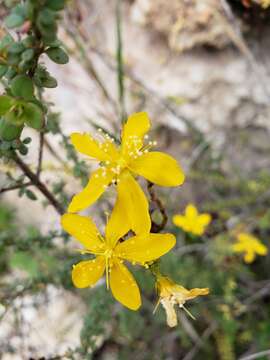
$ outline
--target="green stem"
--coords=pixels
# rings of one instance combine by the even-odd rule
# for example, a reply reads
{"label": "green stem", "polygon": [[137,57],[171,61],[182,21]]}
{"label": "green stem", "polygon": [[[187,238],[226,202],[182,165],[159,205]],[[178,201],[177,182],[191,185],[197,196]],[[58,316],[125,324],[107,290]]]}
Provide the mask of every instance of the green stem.
{"label": "green stem", "polygon": [[115,0],[117,1],[116,6],[116,21],[117,43],[117,68],[118,90],[118,94],[120,110],[120,118],[122,123],[124,123],[126,119],[125,100],[124,74],[123,53],[122,32],[122,24],[121,9],[122,1],[120,0]]}

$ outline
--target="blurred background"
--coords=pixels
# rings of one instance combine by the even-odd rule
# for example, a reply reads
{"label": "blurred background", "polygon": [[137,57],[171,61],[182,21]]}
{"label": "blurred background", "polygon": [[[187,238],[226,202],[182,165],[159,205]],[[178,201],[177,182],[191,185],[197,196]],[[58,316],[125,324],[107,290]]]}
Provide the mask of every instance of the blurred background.
{"label": "blurred background", "polygon": [[[114,301],[102,282],[93,289],[78,290],[73,287],[70,277],[71,266],[81,258],[76,250],[77,244],[61,231],[58,215],[34,186],[22,187],[21,171],[11,162],[0,161],[0,358],[4,360],[35,359],[134,359],[138,360],[201,359],[270,359],[270,256],[258,256],[250,265],[244,262],[242,254],[234,254],[231,249],[238,231],[253,234],[269,249],[270,231],[270,121],[270,65],[269,60],[270,38],[270,3],[266,0],[137,0],[109,1],[75,0],[69,1],[63,13],[58,34],[71,58],[67,65],[52,64],[43,59],[58,82],[58,88],[46,90],[44,96],[51,108],[48,118],[44,143],[41,179],[65,207],[73,194],[81,189],[92,169],[92,162],[75,153],[69,142],[69,134],[75,130],[96,133],[98,127],[116,135],[121,128],[120,115],[146,110],[152,122],[151,139],[157,141],[157,149],[167,152],[179,160],[186,174],[186,182],[179,188],[156,188],[156,192],[166,207],[169,219],[166,230],[177,235],[177,247],[162,259],[162,271],[187,288],[210,287],[211,295],[187,304],[196,321],[178,309],[179,325],[172,329],[167,326],[164,311],[161,306],[153,316],[153,309],[157,300],[153,277],[142,268],[133,272],[142,290],[143,306],[138,312],[129,311]],[[172,216],[183,212],[188,203],[194,203],[199,211],[211,214],[213,220],[202,237],[191,236],[172,224]],[[113,200],[113,192],[85,212],[102,225]],[[23,136],[33,138],[24,161],[32,167],[38,162],[40,138],[34,130],[24,129]],[[13,1],[0,1],[0,15],[2,20]],[[120,59],[117,26],[122,40]],[[118,64],[123,59],[123,75]],[[120,17],[116,5],[120,5]]]}

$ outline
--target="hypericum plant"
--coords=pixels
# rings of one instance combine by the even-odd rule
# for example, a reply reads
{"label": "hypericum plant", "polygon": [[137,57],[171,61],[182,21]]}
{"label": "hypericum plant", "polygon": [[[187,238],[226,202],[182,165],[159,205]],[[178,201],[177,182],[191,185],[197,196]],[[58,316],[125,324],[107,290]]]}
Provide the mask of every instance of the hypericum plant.
{"label": "hypericum plant", "polygon": [[[162,275],[158,260],[175,246],[176,240],[173,234],[157,234],[165,228],[167,218],[166,209],[155,193],[154,185],[166,187],[176,187],[183,184],[185,176],[178,162],[171,156],[165,153],[151,150],[157,143],[147,140],[151,124],[146,112],[141,112],[126,116],[123,105],[123,64],[119,64],[121,119],[124,123],[121,132],[112,136],[100,131],[97,139],[88,134],[75,133],[71,135],[71,145],[57,123],[58,116],[52,113],[42,94],[44,88],[57,87],[57,81],[49,73],[42,61],[41,56],[46,55],[53,61],[59,64],[68,63],[68,57],[57,37],[57,22],[65,4],[65,0],[27,0],[16,2],[5,22],[6,29],[16,29],[15,33],[6,31],[0,42],[0,74],[4,87],[4,91],[0,98],[0,155],[14,160],[25,175],[16,180],[10,177],[15,184],[1,192],[13,189],[19,189],[19,195],[26,194],[30,199],[35,200],[35,194],[27,188],[34,185],[39,189],[60,215],[63,228],[85,246],[81,254],[90,254],[90,258],[74,265],[72,272],[72,279],[75,286],[80,288],[91,287],[106,273],[107,288],[111,288],[114,297],[129,309],[136,310],[141,306],[141,297],[137,283],[124,263],[129,262],[140,265],[149,270],[155,279],[161,301],[168,312],[168,301],[171,313],[176,300],[182,307],[185,300],[208,293],[208,289],[189,291],[177,285],[165,286],[167,277]],[[80,162],[74,149],[98,162],[99,166],[90,177],[89,182],[83,190],[74,196],[68,208],[68,213],[64,214],[64,208],[67,198],[62,189],[65,183],[61,182],[54,184],[52,193],[40,179],[42,167],[42,150],[48,130],[61,135],[63,145],[74,166],[73,173],[83,179],[87,168]],[[103,235],[98,231],[91,219],[74,213],[85,209],[97,201],[109,186],[116,187],[117,197]],[[27,145],[31,142],[31,138],[20,140],[21,134],[26,125],[40,132],[39,162],[35,173],[17,153],[17,149],[24,156],[27,152]],[[163,218],[161,224],[156,224],[150,211],[149,202],[156,205]],[[139,175],[147,180],[150,201],[137,181]],[[117,60],[121,62],[120,40]],[[55,157],[67,167],[65,161],[56,154]],[[168,320],[170,326],[177,324]],[[60,192],[59,200],[54,196]],[[53,152],[48,142],[48,149]]]}

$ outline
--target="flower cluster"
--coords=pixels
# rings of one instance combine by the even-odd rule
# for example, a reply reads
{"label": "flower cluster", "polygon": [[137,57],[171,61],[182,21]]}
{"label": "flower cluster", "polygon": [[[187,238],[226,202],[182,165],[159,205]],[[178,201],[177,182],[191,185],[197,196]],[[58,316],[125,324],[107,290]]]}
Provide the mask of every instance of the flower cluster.
{"label": "flower cluster", "polygon": [[[72,267],[72,281],[77,288],[93,287],[105,273],[107,287],[116,299],[131,310],[137,310],[141,304],[140,292],[137,283],[125,264],[127,262],[150,268],[156,264],[156,260],[172,249],[176,242],[175,235],[151,233],[151,221],[147,197],[134,176],[140,175],[151,183],[163,186],[180,186],[184,181],[184,174],[180,166],[174,158],[162,152],[151,151],[156,142],[146,142],[150,125],[149,119],[145,111],[131,115],[123,127],[121,138],[121,144],[116,142],[112,137],[100,131],[100,141],[87,134],[73,133],[71,139],[73,146],[81,153],[99,162],[99,167],[92,174],[86,187],[79,193],[74,196],[68,208],[68,212],[62,216],[62,228],[84,245],[83,254],[91,254],[95,257],[82,261]],[[116,201],[104,232],[104,236],[100,234],[92,220],[87,217],[76,214],[78,212],[85,209],[99,199],[109,186],[115,186],[117,194]],[[168,309],[164,304],[169,301],[173,307],[175,300],[183,305],[185,300],[207,292],[189,292],[180,286],[174,285],[178,292],[175,296],[165,296],[164,280],[159,277],[157,282],[162,304]],[[202,214],[199,219],[201,228],[207,224]],[[179,289],[183,289],[182,298],[181,302]]]}

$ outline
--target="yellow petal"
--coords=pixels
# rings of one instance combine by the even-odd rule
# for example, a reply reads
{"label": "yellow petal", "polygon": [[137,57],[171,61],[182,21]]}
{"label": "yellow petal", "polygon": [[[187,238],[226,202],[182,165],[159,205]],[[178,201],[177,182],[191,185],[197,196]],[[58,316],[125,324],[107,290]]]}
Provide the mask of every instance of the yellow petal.
{"label": "yellow petal", "polygon": [[110,184],[114,176],[114,175],[108,168],[102,167],[93,172],[91,177],[86,187],[78,194],[74,196],[68,208],[68,212],[77,212],[82,210],[93,204],[103,193],[108,185]]}
{"label": "yellow petal", "polygon": [[247,263],[252,263],[255,259],[255,252],[250,250],[248,250],[245,255],[244,257],[244,261]]}
{"label": "yellow petal", "polygon": [[73,266],[72,273],[72,280],[74,285],[78,288],[83,288],[93,286],[103,275],[105,268],[105,258],[100,256],[93,260],[82,261],[77,264]]}
{"label": "yellow petal", "polygon": [[133,276],[129,271],[126,266],[118,261],[114,261],[114,263],[111,269],[110,276],[110,285],[112,293],[116,300],[117,300],[121,303],[128,308],[132,310],[137,310],[141,305],[141,301],[140,292],[137,284]]}
{"label": "yellow petal", "polygon": [[127,222],[124,226],[126,228],[132,229],[136,234],[149,233],[151,226],[151,221],[149,213],[148,201],[143,191],[139,185],[133,177],[128,171],[124,171],[120,176],[119,182],[117,186],[118,200],[121,204],[122,210],[125,214],[124,218],[122,218],[122,222]]}
{"label": "yellow petal", "polygon": [[196,208],[193,204],[188,204],[185,210],[186,217],[190,219],[196,219],[198,215],[198,212]]}
{"label": "yellow petal", "polygon": [[144,177],[150,181],[158,185],[163,186],[177,186],[181,185],[184,181],[185,176],[177,161],[172,157],[164,153],[160,152],[150,152],[142,155],[135,160],[130,164],[130,169],[136,173]]}
{"label": "yellow petal", "polygon": [[243,252],[247,249],[246,248],[245,244],[244,244],[240,242],[233,244],[232,247],[232,251],[237,253],[239,252]]}
{"label": "yellow petal", "polygon": [[180,285],[176,284],[173,288],[172,290],[175,297],[179,305],[183,304],[187,301],[192,299],[198,296],[208,295],[209,293],[209,288],[196,288],[189,290],[184,287]]}
{"label": "yellow petal", "polygon": [[123,128],[122,135],[122,151],[124,154],[129,152],[132,148],[134,150],[139,149],[142,147],[144,135],[149,131],[151,125],[148,116],[146,112],[138,112],[140,113],[135,113],[129,116],[127,121]]}
{"label": "yellow petal", "polygon": [[190,290],[189,291],[187,299],[188,300],[195,298],[195,297],[208,295],[210,291],[209,292],[209,288],[194,288]]}
{"label": "yellow petal", "polygon": [[198,218],[198,220],[197,220],[200,225],[201,226],[206,227],[211,221],[211,215],[206,213],[204,214],[200,214]]}
{"label": "yellow petal", "polygon": [[174,215],[173,218],[173,223],[177,226],[181,228],[185,229],[186,223],[186,218],[184,216],[180,215],[176,214],[178,215]]}
{"label": "yellow petal", "polygon": [[117,245],[115,251],[118,256],[129,261],[143,263],[157,259],[165,254],[169,251],[175,246],[176,240],[174,235],[170,234],[151,234],[153,233],[139,236],[135,236]]}
{"label": "yellow petal", "polygon": [[167,323],[169,327],[174,327],[176,326],[178,322],[177,319],[177,315],[174,307],[175,305],[173,301],[172,301],[168,298],[163,298],[162,300],[161,298],[161,303],[165,310],[166,314]]}
{"label": "yellow petal", "polygon": [[65,231],[78,240],[86,249],[90,250],[94,253],[104,247],[99,237],[99,233],[95,225],[90,218],[87,217],[68,213],[70,214],[64,214],[61,219],[61,224]]}
{"label": "yellow petal", "polygon": [[257,254],[262,255],[266,255],[268,252],[268,248],[262,243],[258,241],[256,245],[256,246],[255,250]]}
{"label": "yellow petal", "polygon": [[110,160],[109,159],[109,154],[105,152],[102,148],[102,144],[98,142],[89,135],[87,134],[74,133],[72,134],[71,135],[71,141],[76,150],[81,153],[102,161]]}
{"label": "yellow petal", "polygon": [[130,221],[127,221],[128,214],[127,213],[127,205],[125,202],[125,198],[126,197],[122,198],[122,193],[118,191],[118,194],[116,202],[111,215],[108,222],[105,230],[105,234],[106,242],[110,244],[113,247],[120,238],[127,234],[129,230],[130,230],[132,225]]}

